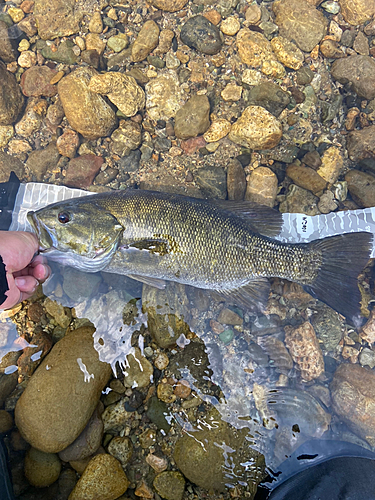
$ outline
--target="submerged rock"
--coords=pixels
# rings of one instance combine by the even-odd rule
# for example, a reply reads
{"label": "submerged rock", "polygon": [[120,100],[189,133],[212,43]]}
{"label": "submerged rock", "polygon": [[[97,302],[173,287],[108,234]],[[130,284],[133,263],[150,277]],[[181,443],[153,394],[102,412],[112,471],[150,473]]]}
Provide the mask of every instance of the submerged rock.
{"label": "submerged rock", "polygon": [[210,104],[206,95],[194,95],[184,105],[182,108],[177,111],[175,118],[174,132],[176,137],[184,140],[195,137],[200,134],[202,134],[207,131],[210,125],[209,115],[210,111]]}
{"label": "submerged rock", "polygon": [[221,37],[220,30],[205,17],[201,15],[197,15],[188,19],[188,21],[183,25],[180,36],[183,43],[196,50],[205,54],[213,55],[219,52],[223,44]]}
{"label": "submerged rock", "polygon": [[14,123],[19,115],[22,109],[24,101],[20,88],[16,80],[14,75],[7,70],[5,65],[0,60],[0,80],[1,84],[0,101],[0,125],[9,125]]}
{"label": "submerged rock", "polygon": [[332,64],[331,73],[333,78],[343,84],[350,83],[353,90],[358,96],[367,99],[373,99],[375,96],[375,62],[373,58],[369,56],[359,55],[351,55],[351,56],[337,60]]}

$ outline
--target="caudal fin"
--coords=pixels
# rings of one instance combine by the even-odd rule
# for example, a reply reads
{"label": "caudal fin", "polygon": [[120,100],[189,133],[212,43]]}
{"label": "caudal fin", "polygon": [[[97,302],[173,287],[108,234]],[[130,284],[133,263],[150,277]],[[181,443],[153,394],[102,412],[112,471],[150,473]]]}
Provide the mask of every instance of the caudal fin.
{"label": "caudal fin", "polygon": [[359,318],[360,312],[360,305],[361,295],[358,286],[357,278],[368,262],[372,247],[373,237],[371,233],[363,232],[358,233],[351,233],[330,237],[315,241],[309,244],[313,248],[322,252],[323,261],[319,271],[318,275],[313,284],[303,287],[311,294],[348,318],[354,321]]}

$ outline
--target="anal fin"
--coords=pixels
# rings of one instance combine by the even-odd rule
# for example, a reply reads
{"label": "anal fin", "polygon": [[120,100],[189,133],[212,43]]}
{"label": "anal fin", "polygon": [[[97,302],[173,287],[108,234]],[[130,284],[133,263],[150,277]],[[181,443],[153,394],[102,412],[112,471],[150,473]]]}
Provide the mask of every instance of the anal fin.
{"label": "anal fin", "polygon": [[230,302],[248,309],[264,310],[266,306],[270,289],[270,284],[267,278],[258,278],[251,281],[245,285],[239,288],[228,290],[214,290]]}

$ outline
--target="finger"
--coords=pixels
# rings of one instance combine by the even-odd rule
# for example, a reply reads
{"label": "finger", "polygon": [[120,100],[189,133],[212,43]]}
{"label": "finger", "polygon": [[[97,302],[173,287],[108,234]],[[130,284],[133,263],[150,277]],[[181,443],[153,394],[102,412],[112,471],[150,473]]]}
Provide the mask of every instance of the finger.
{"label": "finger", "polygon": [[51,270],[49,266],[45,264],[38,264],[33,270],[32,276],[38,280],[40,282],[42,282],[46,280],[51,274]]}
{"label": "finger", "polygon": [[[38,241],[36,237],[33,233],[23,232],[6,232],[6,238],[0,239],[0,252],[2,256],[8,272],[13,272],[25,268],[29,263],[38,249]],[[0,233],[0,238],[3,236]]]}
{"label": "finger", "polygon": [[19,291],[27,293],[33,293],[36,289],[38,285],[38,280],[36,279],[32,276],[23,276],[19,277],[15,277],[15,283]]}

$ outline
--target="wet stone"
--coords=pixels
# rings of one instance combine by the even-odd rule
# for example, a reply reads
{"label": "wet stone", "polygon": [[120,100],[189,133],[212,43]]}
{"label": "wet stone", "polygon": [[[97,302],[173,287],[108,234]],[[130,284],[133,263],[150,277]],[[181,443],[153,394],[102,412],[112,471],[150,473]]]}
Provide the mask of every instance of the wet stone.
{"label": "wet stone", "polygon": [[26,477],[30,484],[39,488],[48,487],[58,479],[61,468],[61,463],[57,455],[52,453],[46,453],[32,447],[26,453],[24,469]]}
{"label": "wet stone", "polygon": [[71,40],[67,40],[59,44],[56,51],[52,50],[52,46],[47,45],[43,48],[41,52],[44,58],[60,63],[71,65],[77,63],[78,57],[73,50],[74,44]]}
{"label": "wet stone", "polygon": [[184,478],[182,474],[176,471],[166,471],[157,475],[154,480],[153,483],[154,488],[159,495],[166,500],[182,500],[183,495],[185,487],[185,482]]}
{"label": "wet stone", "polygon": [[245,200],[250,201],[268,206],[273,207],[276,199],[278,182],[277,177],[268,167],[259,167],[251,172],[247,185]]}
{"label": "wet stone", "polygon": [[0,20],[0,58],[3,62],[8,63],[16,60],[18,56],[18,52],[14,43],[12,39],[9,37],[7,24],[2,20]]}
{"label": "wet stone", "polygon": [[124,379],[124,386],[127,387],[139,387],[137,388],[147,387],[152,379],[153,372],[153,368],[150,362],[142,355],[140,350],[137,347],[135,350],[135,355],[131,354],[128,354],[127,361],[129,365],[126,369],[126,373]]}
{"label": "wet stone", "polygon": [[288,40],[293,40],[302,51],[309,52],[320,42],[326,33],[328,22],[323,13],[314,8],[315,7],[305,0],[278,0],[272,7],[276,17],[275,21],[279,28],[280,34]]}
{"label": "wet stone", "polygon": [[279,211],[283,213],[303,213],[307,215],[317,215],[320,213],[317,204],[319,199],[309,191],[306,190],[294,184],[289,187],[285,200],[281,202],[279,207]]}
{"label": "wet stone", "polygon": [[263,34],[244,28],[237,33],[236,41],[238,53],[243,63],[255,68],[261,67],[267,61],[276,61],[276,58],[272,50],[271,44]]}
{"label": "wet stone", "polygon": [[278,36],[271,39],[271,45],[274,53],[279,61],[285,66],[292,69],[296,70],[300,69],[303,64],[304,60],[304,55],[302,51],[292,42],[283,37]]}
{"label": "wet stone", "polygon": [[184,7],[188,0],[150,0],[150,4],[157,8],[158,9],[168,12],[175,12],[180,10]]}
{"label": "wet stone", "polygon": [[66,168],[66,175],[64,179],[64,184],[71,187],[86,189],[91,185],[95,177],[99,171],[104,161],[102,157],[90,154],[87,154],[71,159]]}
{"label": "wet stone", "polygon": [[4,410],[0,410],[0,433],[3,433],[7,432],[12,429],[13,425],[13,419],[10,413]]}
{"label": "wet stone", "polygon": [[207,143],[216,142],[225,137],[229,133],[231,128],[231,124],[228,120],[224,119],[218,119],[213,121],[210,126],[208,130],[204,134],[204,139]]}
{"label": "wet stone", "polygon": [[154,21],[150,20],[145,22],[139,34],[132,47],[132,57],[134,62],[143,61],[152,51],[158,44],[159,40],[159,27]]}
{"label": "wet stone", "polygon": [[375,0],[340,0],[341,12],[345,21],[355,26],[362,24],[371,19],[375,13]]}
{"label": "wet stone", "polygon": [[103,24],[102,17],[99,11],[95,11],[97,12],[94,12],[90,19],[88,27],[90,32],[100,34],[103,30]]}
{"label": "wet stone", "polygon": [[102,415],[102,419],[104,426],[104,432],[112,431],[110,433],[120,432],[120,431],[131,417],[131,412],[126,411],[123,400],[121,400],[113,404],[112,404],[106,408]]}
{"label": "wet stone", "polygon": [[221,38],[219,29],[206,18],[203,16],[200,15],[189,18],[188,20],[183,26],[180,34],[182,42],[190,47],[195,49],[200,52],[212,55],[217,54],[221,49],[223,43]]}
{"label": "wet stone", "polygon": [[369,366],[372,370],[375,366],[375,352],[371,349],[365,347],[361,352],[359,356],[359,363],[363,366]]}
{"label": "wet stone", "polygon": [[353,199],[359,206],[364,208],[369,207],[373,207],[375,204],[375,177],[368,173],[356,170],[351,170],[346,174],[345,179],[348,184],[348,189]]}
{"label": "wet stone", "polygon": [[314,76],[314,72],[309,68],[307,66],[300,68],[296,73],[296,83],[299,85],[305,85],[309,84],[312,80]]}
{"label": "wet stone", "polygon": [[358,54],[368,56],[369,54],[369,45],[367,37],[365,36],[363,32],[359,31],[355,39],[353,44],[353,48]]}
{"label": "wet stone", "polygon": [[194,95],[185,104],[184,106],[177,111],[175,118],[174,132],[176,137],[185,140],[196,136],[205,133],[210,125],[209,117],[210,109],[210,104],[206,95]]}
{"label": "wet stone", "polygon": [[180,108],[184,101],[180,87],[178,77],[175,72],[171,70],[167,73],[161,75],[156,78],[151,80],[145,87],[146,95],[146,109],[150,118],[156,121],[161,119],[168,120],[176,115],[176,113]]}
{"label": "wet stone", "polygon": [[225,199],[227,194],[226,178],[226,174],[223,168],[217,167],[209,167],[205,167],[199,168],[195,174],[195,180],[203,194],[205,196],[208,198],[214,198]]}
{"label": "wet stone", "polygon": [[54,96],[57,92],[57,87],[50,84],[50,81],[57,71],[52,70],[46,66],[33,66],[25,71],[22,75],[20,84],[24,95],[29,97],[32,96],[36,97],[43,96],[50,97]]}
{"label": "wet stone", "polygon": [[56,166],[59,160],[60,156],[57,148],[55,143],[52,142],[44,149],[32,151],[29,155],[26,165],[37,182],[42,182],[46,173],[52,171]]}
{"label": "wet stone", "polygon": [[361,130],[355,130],[350,133],[347,138],[347,149],[349,157],[352,161],[356,162],[373,156],[375,151],[375,126],[373,125],[365,128]]}
{"label": "wet stone", "polygon": [[127,437],[115,436],[110,442],[108,446],[108,453],[115,457],[121,464],[123,468],[129,463],[133,453],[133,446],[131,440]]}
{"label": "wet stone", "polygon": [[116,53],[118,53],[125,49],[129,45],[129,41],[127,36],[124,34],[121,34],[110,37],[107,42],[107,47],[112,50]]}
{"label": "wet stone", "polygon": [[343,159],[341,153],[339,149],[335,147],[329,147],[324,153],[321,158],[322,163],[317,172],[325,181],[331,184],[336,182],[340,174],[343,167]]}
{"label": "wet stone", "polygon": [[231,159],[228,165],[227,174],[227,184],[228,200],[243,201],[246,189],[246,176],[243,168],[240,162],[235,159]]}
{"label": "wet stone", "polygon": [[13,170],[15,172],[18,178],[22,179],[25,172],[25,168],[23,163],[17,158],[11,155],[9,155],[2,151],[0,151],[0,181],[1,183],[9,181],[10,174]]}
{"label": "wet stone", "polygon": [[140,146],[141,142],[141,129],[139,124],[129,120],[121,120],[117,129],[112,133],[111,138],[113,142],[112,147],[113,152],[120,156],[129,155],[131,151],[136,149]]}
{"label": "wet stone", "polygon": [[39,36],[44,40],[51,40],[58,37],[68,36],[77,33],[79,29],[79,24],[83,15],[82,11],[74,0],[66,0],[63,5],[57,0],[35,0],[34,9],[34,13],[37,23]]}
{"label": "wet stone", "polygon": [[351,56],[341,59],[336,60],[332,65],[331,72],[333,78],[343,84],[350,83],[353,91],[360,97],[372,100],[375,96],[375,62],[372,57],[363,55],[351,55]]}
{"label": "wet stone", "polygon": [[11,125],[7,125],[1,126],[0,124],[0,148],[4,148],[14,136],[14,127]]}
{"label": "wet stone", "polygon": [[171,427],[166,418],[169,414],[167,406],[164,402],[160,401],[157,397],[153,397],[147,402],[148,408],[146,414],[149,419],[156,425],[158,429],[162,429],[165,432],[169,432],[170,428]]}
{"label": "wet stone", "polygon": [[119,161],[118,165],[121,173],[123,173],[134,172],[138,170],[140,161],[141,155],[140,151],[137,149],[136,150],[130,151],[128,155],[122,157]]}
{"label": "wet stone", "polygon": [[275,116],[278,117],[281,113],[290,103],[290,98],[288,93],[283,90],[280,86],[272,82],[265,82],[252,87],[245,93],[244,98],[248,105],[260,106],[264,108]]}
{"label": "wet stone", "polygon": [[0,125],[10,125],[14,123],[21,112],[24,100],[19,86],[14,75],[7,70],[5,65],[0,60],[0,79],[2,88],[0,95]]}
{"label": "wet stone", "polygon": [[309,167],[305,167],[301,165],[292,164],[287,167],[286,174],[292,179],[295,184],[316,194],[324,190],[327,184],[327,183],[316,171]]}
{"label": "wet stone", "polygon": [[310,320],[313,326],[318,339],[325,350],[330,352],[335,351],[343,335],[343,324],[336,312],[325,304],[321,304],[317,309],[316,307],[317,312],[311,316]]}

